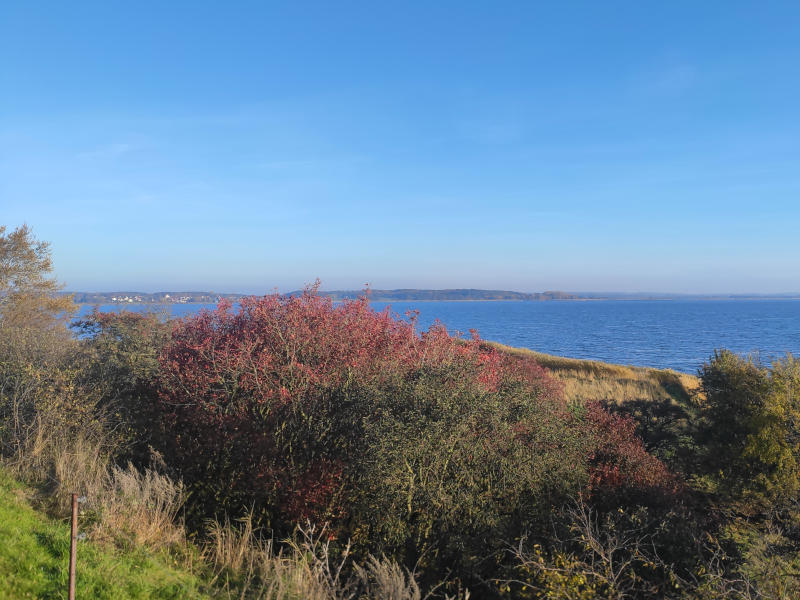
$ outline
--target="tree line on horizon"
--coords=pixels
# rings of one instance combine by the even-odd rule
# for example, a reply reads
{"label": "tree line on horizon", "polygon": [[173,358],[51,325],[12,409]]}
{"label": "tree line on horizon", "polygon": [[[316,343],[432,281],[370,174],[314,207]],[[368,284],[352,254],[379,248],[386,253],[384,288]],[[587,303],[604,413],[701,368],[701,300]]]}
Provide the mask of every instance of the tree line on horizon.
{"label": "tree line on horizon", "polygon": [[[336,300],[357,299],[366,296],[372,301],[435,301],[490,300],[542,301],[547,300],[571,300],[579,297],[565,292],[550,291],[538,293],[531,293],[497,290],[467,289],[406,289],[384,290],[365,288],[366,289],[349,291],[341,290],[325,291],[317,289],[318,295]],[[250,295],[239,293],[218,293],[211,291],[175,291],[149,292],[120,291],[116,292],[65,292],[64,295],[71,295],[76,303],[83,304],[136,303],[147,303],[162,304],[178,302],[207,303],[215,303],[223,299],[237,301]],[[300,296],[303,290],[287,292],[287,296]]]}

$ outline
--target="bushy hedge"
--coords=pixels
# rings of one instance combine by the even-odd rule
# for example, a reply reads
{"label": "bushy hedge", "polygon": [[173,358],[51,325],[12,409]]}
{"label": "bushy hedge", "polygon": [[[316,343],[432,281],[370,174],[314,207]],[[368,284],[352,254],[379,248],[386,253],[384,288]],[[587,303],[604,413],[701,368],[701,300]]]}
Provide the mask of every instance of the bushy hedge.
{"label": "bushy hedge", "polygon": [[[172,322],[150,315],[95,313],[80,325],[86,353],[85,383],[114,413],[128,443],[116,448],[119,455],[145,461],[152,446],[191,490],[186,514],[198,528],[205,518],[233,519],[250,511],[266,533],[282,539],[300,522],[326,523],[333,549],[351,540],[357,555],[384,554],[416,569],[428,589],[444,579],[452,592],[462,583],[482,596],[537,597],[734,597],[760,589],[783,589],[796,561],[796,512],[790,508],[796,495],[798,361],[790,357],[769,367],[722,351],[701,369],[705,397],[699,404],[699,425],[685,432],[697,454],[687,461],[690,489],[643,449],[632,419],[609,412],[598,403],[564,403],[559,383],[532,360],[499,352],[475,338],[455,338],[440,325],[419,333],[414,323],[385,312],[374,312],[364,300],[335,304],[310,292],[298,297],[266,296]],[[759,532],[776,524],[783,532],[768,544]]]}
{"label": "bushy hedge", "polygon": [[[414,321],[372,310],[366,300],[335,303],[310,291],[298,297],[271,296],[245,299],[237,310],[228,304],[172,324],[172,334],[158,353],[157,377],[151,349],[159,345],[158,324],[123,314],[92,317],[84,326],[98,351],[117,350],[117,380],[145,437],[191,488],[190,518],[231,517],[253,509],[261,525],[280,537],[305,520],[329,523],[330,536],[353,541],[358,551],[389,554],[432,573],[490,577],[501,559],[503,545],[524,531],[543,530],[552,510],[581,491],[597,497],[662,497],[675,491],[675,482],[663,466],[644,451],[629,420],[611,415],[598,405],[568,406],[561,398],[560,385],[534,362],[503,354],[476,339],[451,336],[441,324],[418,333]],[[156,377],[152,389],[143,384],[150,375]],[[148,352],[134,342],[145,337]]]}

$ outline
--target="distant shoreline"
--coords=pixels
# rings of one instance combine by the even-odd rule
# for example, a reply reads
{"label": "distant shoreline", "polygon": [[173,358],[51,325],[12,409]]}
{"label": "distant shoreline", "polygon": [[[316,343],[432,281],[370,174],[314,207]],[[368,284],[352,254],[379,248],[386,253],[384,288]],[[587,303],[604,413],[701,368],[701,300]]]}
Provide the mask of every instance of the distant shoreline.
{"label": "distant shoreline", "polygon": [[[756,296],[738,297],[716,296],[688,296],[686,297],[638,297],[634,298],[622,297],[592,297],[564,298],[541,300],[502,299],[421,299],[411,298],[405,299],[370,298],[370,302],[393,303],[405,303],[409,302],[428,303],[448,302],[467,303],[530,303],[553,302],[663,302],[686,301],[724,301],[728,302],[749,301],[800,301],[800,296]],[[209,300],[207,301],[167,302],[151,301],[128,302],[110,301],[97,301],[93,302],[81,301],[75,303],[81,306],[106,306],[110,305],[122,307],[129,306],[158,306],[218,304],[222,300]],[[243,295],[239,298],[225,298],[235,303],[244,298],[259,295]],[[331,298],[335,302],[340,302],[352,298]]]}
{"label": "distant shoreline", "polygon": [[[318,296],[336,301],[362,299],[366,293],[371,302],[401,303],[412,302],[539,302],[562,301],[751,301],[761,300],[800,300],[800,292],[768,294],[749,293],[694,294],[647,292],[568,292],[553,290],[538,292],[522,292],[510,290],[465,288],[432,289],[416,288],[400,288],[394,289],[342,290],[313,290]],[[73,295],[76,303],[86,305],[133,305],[216,304],[223,300],[238,302],[247,297],[261,297],[263,294],[224,293],[209,291],[169,291],[145,292],[123,290],[104,292],[65,292]],[[306,290],[293,290],[283,295],[296,297],[303,294]]]}

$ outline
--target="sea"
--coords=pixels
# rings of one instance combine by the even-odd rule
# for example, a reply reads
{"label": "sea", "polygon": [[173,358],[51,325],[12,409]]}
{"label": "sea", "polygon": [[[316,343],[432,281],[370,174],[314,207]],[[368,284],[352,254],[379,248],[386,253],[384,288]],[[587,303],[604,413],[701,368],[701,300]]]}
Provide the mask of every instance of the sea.
{"label": "sea", "polygon": [[[390,310],[403,319],[409,311],[418,311],[418,323],[422,330],[439,321],[452,332],[467,335],[472,328],[484,339],[555,355],[631,365],[673,369],[680,372],[695,374],[717,349],[725,348],[740,353],[756,353],[766,363],[788,353],[800,355],[800,300],[770,299],[742,300],[678,300],[512,301],[442,301],[372,302],[376,310]],[[172,304],[165,308],[174,317],[185,317],[202,310],[216,308],[211,304]],[[154,310],[154,305],[117,305],[101,305],[100,310]],[[92,306],[82,306],[81,313],[91,312]]]}

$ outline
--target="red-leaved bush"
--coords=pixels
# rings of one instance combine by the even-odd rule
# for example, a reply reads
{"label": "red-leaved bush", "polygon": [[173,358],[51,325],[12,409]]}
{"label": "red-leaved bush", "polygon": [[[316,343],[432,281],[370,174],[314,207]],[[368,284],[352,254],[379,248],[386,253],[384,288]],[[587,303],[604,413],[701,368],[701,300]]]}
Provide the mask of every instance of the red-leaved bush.
{"label": "red-leaved bush", "polygon": [[279,537],[304,521],[327,522],[330,536],[352,540],[361,551],[389,555],[434,572],[472,572],[522,532],[546,525],[554,508],[582,491],[597,499],[669,495],[675,484],[663,465],[645,452],[630,420],[610,415],[600,405],[569,406],[563,401],[561,384],[533,360],[508,354],[482,343],[476,334],[468,338],[450,335],[442,324],[418,332],[414,315],[406,321],[387,311],[375,312],[366,299],[335,303],[311,289],[296,297],[273,295],[243,299],[238,309],[224,302],[215,309],[169,323],[123,314],[90,316],[81,326],[118,389],[127,390],[115,400],[126,404],[140,441],[155,448],[192,490],[186,514],[195,524],[207,517],[233,518],[249,510]]}
{"label": "red-leaved bush", "polygon": [[591,402],[586,405],[585,421],[594,444],[588,456],[590,467],[590,490],[605,492],[619,491],[626,494],[641,492],[652,494],[654,491],[668,497],[677,491],[678,483],[673,474],[655,457],[647,453],[642,442],[635,434],[635,424],[631,416],[615,415],[610,413],[597,402]]}
{"label": "red-leaved bush", "polygon": [[[229,492],[245,505],[255,498],[275,500],[292,517],[322,518],[331,516],[324,499],[335,496],[341,466],[321,473],[319,464],[339,464],[354,457],[340,457],[317,447],[307,458],[288,454],[314,445],[320,440],[291,440],[287,429],[292,421],[312,420],[328,410],[326,404],[335,390],[359,388],[377,389],[425,369],[437,369],[445,384],[464,386],[465,380],[486,392],[496,392],[504,385],[529,386],[541,395],[556,398],[560,387],[535,363],[524,364],[481,345],[477,337],[467,340],[450,336],[442,324],[420,334],[415,329],[414,319],[403,321],[387,311],[375,312],[365,299],[335,303],[308,290],[298,297],[272,296],[244,298],[238,311],[224,301],[218,308],[178,322],[161,357],[161,405],[171,433],[170,450],[187,480],[226,482]],[[321,454],[328,463],[313,455]]]}
{"label": "red-leaved bush", "polygon": [[311,289],[296,298],[277,295],[243,298],[239,311],[233,311],[230,303],[222,302],[215,311],[207,311],[178,323],[162,359],[165,387],[164,402],[179,405],[192,405],[200,410],[231,413],[255,402],[267,412],[285,403],[310,401],[315,390],[340,385],[353,378],[376,384],[427,366],[439,367],[457,362],[470,364],[470,377],[489,391],[496,391],[503,379],[547,387],[550,395],[557,394],[558,386],[536,363],[512,358],[480,343],[476,336],[469,340],[450,336],[442,324],[420,334],[415,329],[415,320],[402,321],[388,311],[375,312],[364,299],[335,304],[329,299],[316,295]]}

